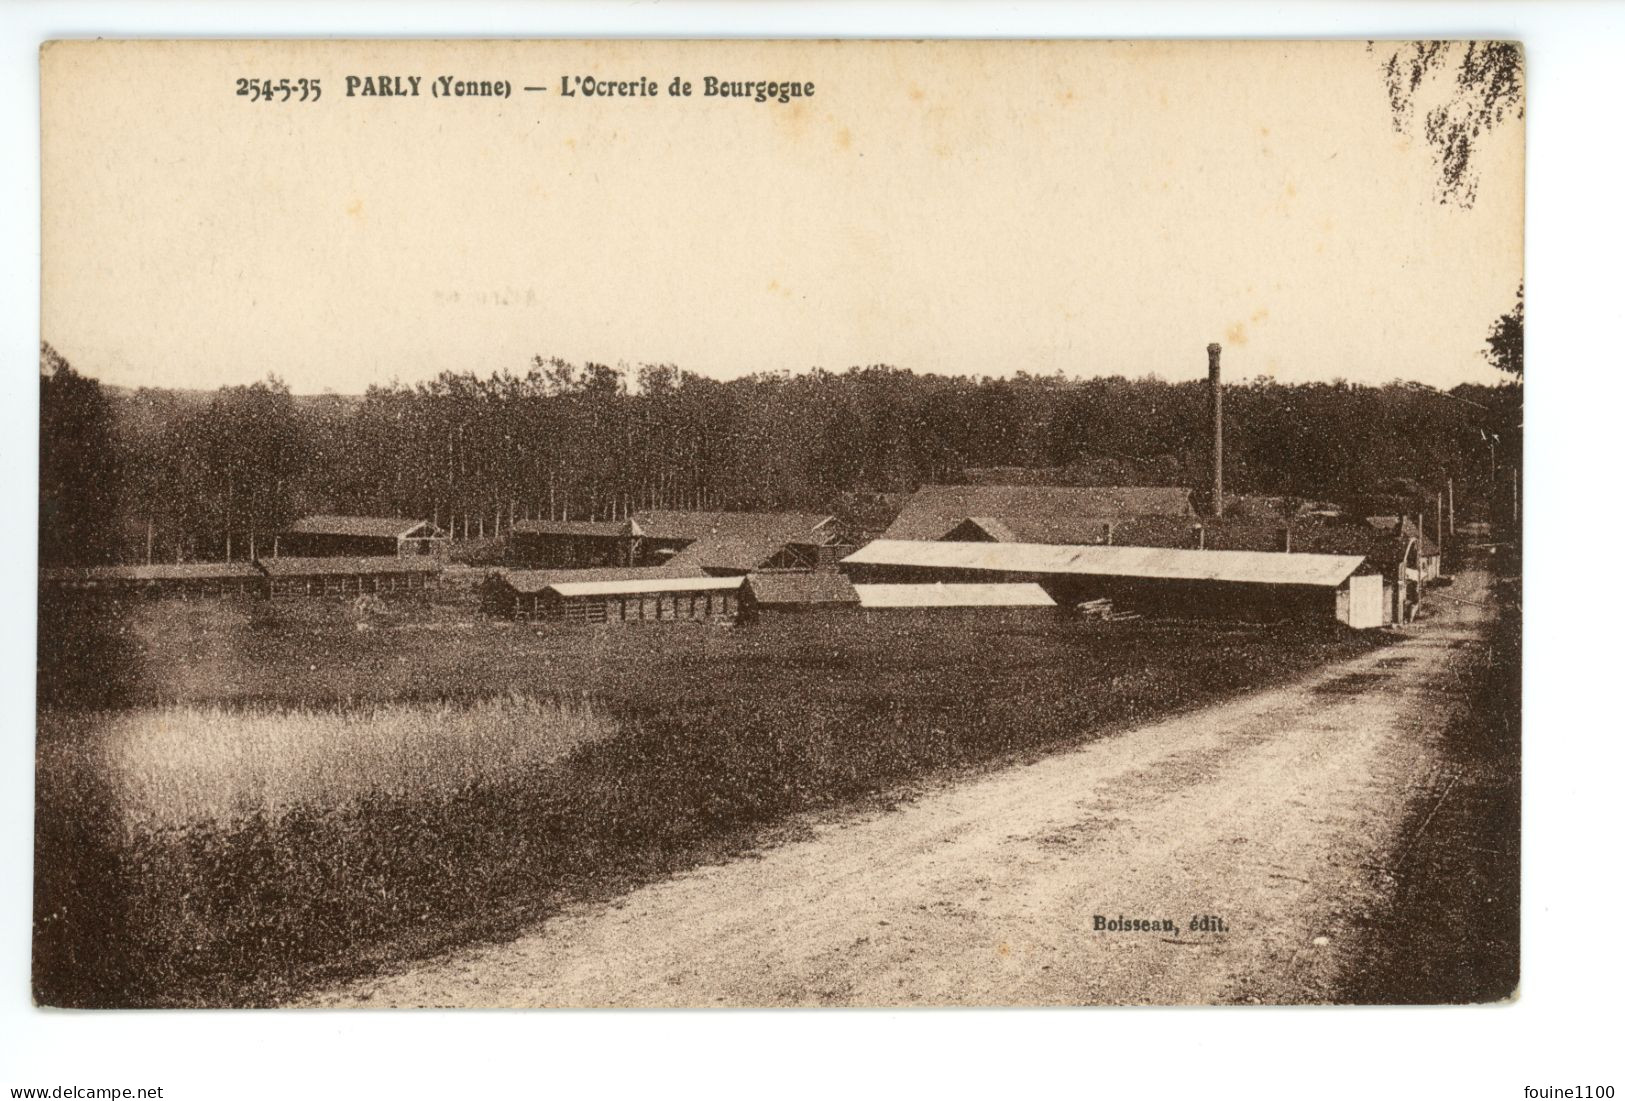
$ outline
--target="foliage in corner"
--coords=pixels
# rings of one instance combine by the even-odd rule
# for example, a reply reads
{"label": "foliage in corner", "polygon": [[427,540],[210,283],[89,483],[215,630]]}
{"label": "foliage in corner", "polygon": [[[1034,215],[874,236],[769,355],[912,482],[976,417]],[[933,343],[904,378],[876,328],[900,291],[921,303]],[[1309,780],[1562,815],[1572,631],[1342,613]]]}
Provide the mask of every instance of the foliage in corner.
{"label": "foliage in corner", "polygon": [[1395,132],[1406,133],[1413,127],[1419,106],[1423,108],[1423,133],[1432,150],[1438,174],[1437,189],[1439,203],[1471,208],[1477,197],[1478,176],[1473,158],[1482,138],[1508,119],[1524,117],[1523,51],[1516,42],[1476,42],[1421,41],[1380,44],[1370,43],[1367,48],[1380,56]]}

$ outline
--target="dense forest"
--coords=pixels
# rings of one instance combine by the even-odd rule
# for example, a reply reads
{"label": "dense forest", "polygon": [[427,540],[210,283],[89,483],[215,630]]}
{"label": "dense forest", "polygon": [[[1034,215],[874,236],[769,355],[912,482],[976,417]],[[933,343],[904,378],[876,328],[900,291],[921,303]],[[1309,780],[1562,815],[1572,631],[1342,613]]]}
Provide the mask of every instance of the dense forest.
{"label": "dense forest", "polygon": [[[1206,383],[1052,376],[944,377],[881,366],[715,380],[664,365],[623,368],[537,358],[524,374],[444,373],[430,383],[374,386],[361,396],[296,396],[276,379],[213,391],[125,390],[99,385],[46,346],[42,349],[41,560],[44,565],[247,557],[263,537],[300,514],[334,512],[430,518],[462,537],[500,535],[518,518],[615,518],[640,507],[799,508],[838,511],[862,526],[884,523],[888,497],[925,483],[987,478],[986,468],[1011,468],[994,477],[1092,484],[1206,485],[1209,442]],[[1453,478],[1458,514],[1481,514],[1492,505],[1492,468],[1504,493],[1520,457],[1521,372],[1515,382],[1442,391],[1400,382],[1387,385],[1243,383],[1226,386],[1226,484],[1231,491],[1350,502],[1403,498],[1419,506]]]}

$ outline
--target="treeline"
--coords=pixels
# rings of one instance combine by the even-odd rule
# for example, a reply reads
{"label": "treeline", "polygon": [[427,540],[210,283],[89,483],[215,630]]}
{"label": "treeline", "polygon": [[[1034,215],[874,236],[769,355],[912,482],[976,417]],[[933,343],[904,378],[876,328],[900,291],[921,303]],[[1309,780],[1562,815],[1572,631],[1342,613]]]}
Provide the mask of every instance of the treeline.
{"label": "treeline", "polygon": [[[277,379],[210,392],[110,389],[79,373],[47,346],[42,352],[41,561],[48,564],[245,557],[292,518],[316,511],[431,518],[460,537],[503,534],[517,518],[615,518],[640,508],[801,508],[874,514],[884,495],[908,492],[921,483],[961,481],[991,467],[1046,468],[1045,478],[1083,484],[1208,484],[1208,419],[1205,383],[1022,375],[1007,378],[956,378],[875,366],[797,374],[759,374],[723,383],[664,364],[625,368],[536,359],[524,374],[444,373],[430,383],[370,387],[364,396],[295,396]],[[1491,444],[1503,483],[1516,462],[1522,386],[1461,386],[1447,394],[1397,383],[1383,387],[1257,381],[1226,387],[1226,483],[1229,490],[1347,501],[1383,496],[1420,501],[1454,478],[1458,513],[1484,509],[1491,496]]]}

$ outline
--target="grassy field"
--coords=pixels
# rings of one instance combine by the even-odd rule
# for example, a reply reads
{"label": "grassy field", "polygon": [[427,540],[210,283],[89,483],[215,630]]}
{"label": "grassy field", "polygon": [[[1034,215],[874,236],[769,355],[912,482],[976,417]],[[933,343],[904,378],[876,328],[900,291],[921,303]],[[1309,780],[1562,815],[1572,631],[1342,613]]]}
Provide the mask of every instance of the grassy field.
{"label": "grassy field", "polygon": [[776,620],[738,629],[672,624],[610,630],[485,623],[469,605],[159,602],[41,618],[35,985],[39,1000],[62,1005],[268,1005],[303,987],[481,939],[508,936],[570,902],[596,897],[758,844],[799,814],[906,796],[913,784],[1044,752],[1185,707],[1285,679],[1314,665],[1380,644],[1380,639],[1327,629],[1069,622],[1012,615],[959,620],[832,618]]}

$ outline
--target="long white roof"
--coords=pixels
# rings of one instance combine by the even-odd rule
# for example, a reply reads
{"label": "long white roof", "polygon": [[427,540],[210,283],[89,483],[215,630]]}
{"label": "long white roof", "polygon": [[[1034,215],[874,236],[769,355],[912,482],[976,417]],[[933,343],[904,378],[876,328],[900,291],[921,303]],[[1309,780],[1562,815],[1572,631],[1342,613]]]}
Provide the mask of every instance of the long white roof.
{"label": "long white roof", "polygon": [[1002,573],[1100,576],[1147,579],[1183,580],[1338,587],[1365,561],[1361,555],[1343,555],[1153,548],[1125,546],[875,540],[844,559],[848,564],[992,571]]}
{"label": "long white roof", "polygon": [[594,581],[554,582],[546,587],[563,597],[704,591],[738,589],[746,579],[742,576],[724,577],[695,577],[650,578]]}
{"label": "long white roof", "polygon": [[1055,607],[1055,601],[1037,583],[936,583],[915,584],[854,584],[861,608],[988,607]]}

